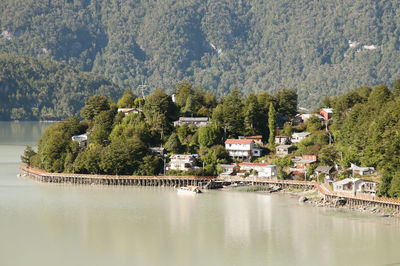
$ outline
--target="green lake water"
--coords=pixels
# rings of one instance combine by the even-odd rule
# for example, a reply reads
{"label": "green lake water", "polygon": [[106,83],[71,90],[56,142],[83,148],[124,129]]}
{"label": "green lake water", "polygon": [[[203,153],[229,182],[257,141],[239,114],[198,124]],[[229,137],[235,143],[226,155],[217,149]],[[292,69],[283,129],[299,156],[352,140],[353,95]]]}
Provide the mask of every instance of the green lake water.
{"label": "green lake water", "polygon": [[286,195],[236,192],[208,191],[199,195],[180,195],[172,188],[146,187],[115,187],[42,184],[27,179],[17,178],[20,157],[26,145],[34,145],[47,124],[33,122],[22,122],[18,123],[0,122],[0,266],[28,266],[123,265],[395,265],[400,264],[400,223],[398,219],[378,217],[352,212],[312,207],[298,203],[296,198]]}

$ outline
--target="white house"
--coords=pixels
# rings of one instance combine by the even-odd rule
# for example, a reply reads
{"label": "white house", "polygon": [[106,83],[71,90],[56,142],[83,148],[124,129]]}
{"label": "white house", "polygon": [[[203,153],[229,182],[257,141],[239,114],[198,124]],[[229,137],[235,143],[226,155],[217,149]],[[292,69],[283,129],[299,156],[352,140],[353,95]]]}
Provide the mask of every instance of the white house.
{"label": "white house", "polygon": [[276,150],[276,154],[280,156],[283,156],[288,155],[293,147],[292,145],[280,145],[275,148]]}
{"label": "white house", "polygon": [[124,115],[126,116],[132,113],[139,114],[137,113],[142,113],[142,110],[138,108],[118,108],[118,113],[122,112],[122,113],[126,114]]}
{"label": "white house", "polygon": [[354,174],[361,175],[361,176],[368,175],[376,174],[375,168],[371,167],[360,167],[356,165],[351,163],[350,171],[351,169],[354,177]]}
{"label": "white house", "polygon": [[72,141],[78,142],[79,146],[79,147],[83,148],[87,146],[89,143],[89,138],[87,134],[81,134],[83,135],[78,135],[72,136]]}
{"label": "white house", "polygon": [[206,125],[209,124],[209,118],[207,117],[180,117],[178,121],[174,121],[174,125],[175,127],[180,126],[184,125],[183,124],[196,126],[197,127],[201,127]]}
{"label": "white house", "polygon": [[247,159],[253,157],[260,157],[261,155],[261,149],[255,147],[254,141],[251,139],[227,139],[225,142],[225,149],[229,152],[229,156],[235,158],[240,158],[244,159],[245,158]]}
{"label": "white house", "polygon": [[241,171],[247,171],[251,173],[255,171],[257,172],[256,177],[262,178],[275,179],[277,178],[278,174],[278,168],[276,165],[272,165],[264,163],[251,163],[243,162],[245,163],[241,163],[237,164],[239,165]]}
{"label": "white house", "polygon": [[358,178],[347,178],[340,181],[338,181],[333,183],[333,190],[336,192],[344,193],[348,193],[353,195],[362,194],[366,194],[370,195],[375,196],[377,191],[377,183],[372,181],[365,180]]}
{"label": "white house", "polygon": [[298,143],[309,136],[312,133],[306,132],[296,132],[292,134],[291,138],[291,142],[294,143]]}
{"label": "white house", "polygon": [[193,155],[175,154],[170,157],[171,160],[168,165],[167,170],[174,170],[187,171],[194,168],[195,163],[195,159]]}

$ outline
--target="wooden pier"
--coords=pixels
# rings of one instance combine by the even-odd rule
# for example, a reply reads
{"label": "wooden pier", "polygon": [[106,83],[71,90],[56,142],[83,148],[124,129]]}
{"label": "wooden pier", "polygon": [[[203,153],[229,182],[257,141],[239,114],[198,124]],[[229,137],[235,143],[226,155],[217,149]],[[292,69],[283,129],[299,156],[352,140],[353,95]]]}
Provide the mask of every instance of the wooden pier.
{"label": "wooden pier", "polygon": [[81,184],[92,185],[107,185],[130,186],[165,186],[178,187],[192,185],[204,187],[213,188],[212,182],[215,177],[182,176],[143,176],[113,175],[102,175],[62,173],[51,173],[35,168],[25,166],[21,166],[20,168],[25,176],[40,182],[51,183]]}
{"label": "wooden pier", "polygon": [[274,180],[262,178],[248,178],[234,177],[227,179],[221,179],[213,177],[183,176],[132,176],[124,175],[120,176],[112,175],[93,175],[62,173],[49,173],[45,171],[23,165],[20,168],[24,175],[40,182],[97,185],[139,186],[167,186],[178,187],[192,185],[200,186],[203,188],[220,188],[223,183],[243,183],[247,185],[268,186],[277,186],[283,189],[288,187],[304,189],[317,189],[322,197],[326,200],[345,200],[347,205],[351,207],[373,207],[394,209],[400,212],[400,200],[378,197],[355,195],[348,193],[338,193],[333,191],[330,187],[325,184],[320,185],[317,182],[289,180]]}

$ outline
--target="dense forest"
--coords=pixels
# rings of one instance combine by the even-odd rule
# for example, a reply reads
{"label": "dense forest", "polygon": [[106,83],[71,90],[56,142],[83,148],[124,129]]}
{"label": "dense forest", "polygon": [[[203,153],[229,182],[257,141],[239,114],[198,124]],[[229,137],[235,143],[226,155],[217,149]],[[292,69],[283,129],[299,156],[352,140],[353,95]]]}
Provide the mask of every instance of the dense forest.
{"label": "dense forest", "polygon": [[222,0],[194,1],[172,0],[159,1],[125,0],[2,0],[0,4],[0,52],[20,54],[65,62],[80,71],[91,72],[103,75],[122,88],[129,87],[136,90],[139,84],[145,83],[144,93],[148,94],[160,86],[172,93],[178,81],[187,80],[219,96],[228,94],[232,88],[237,87],[245,95],[254,92],[267,91],[272,94],[283,88],[296,89],[301,107],[317,107],[325,96],[338,95],[365,84],[375,85],[385,83],[391,86],[400,74],[398,59],[400,55],[399,44],[400,30],[400,2],[364,0],[347,1],[335,0],[318,1],[306,0],[248,0],[234,1]]}
{"label": "dense forest", "polygon": [[334,123],[332,128],[336,142],[335,146],[336,148],[332,153],[337,160],[341,159],[342,165],[347,166],[351,163],[359,164],[359,165],[376,167],[381,173],[380,193],[385,196],[400,197],[400,125],[399,121],[400,113],[400,80],[396,80],[391,92],[386,85],[379,85],[372,88],[365,86],[359,88],[337,98],[326,99],[326,103],[334,106]]}
{"label": "dense forest", "polygon": [[120,88],[105,78],[91,73],[79,72],[64,63],[60,63],[47,59],[37,59],[29,57],[4,54],[0,54],[0,120],[60,120],[72,115],[77,115],[84,104],[84,100],[90,96],[99,93],[112,97],[116,100],[122,93]]}

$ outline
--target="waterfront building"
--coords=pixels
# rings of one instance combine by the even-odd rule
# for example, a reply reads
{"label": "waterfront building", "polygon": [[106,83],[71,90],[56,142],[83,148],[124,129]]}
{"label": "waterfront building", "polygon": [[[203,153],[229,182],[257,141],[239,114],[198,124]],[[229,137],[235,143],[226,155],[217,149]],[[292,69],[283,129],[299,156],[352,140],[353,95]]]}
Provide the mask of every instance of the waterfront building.
{"label": "waterfront building", "polygon": [[228,152],[230,157],[244,159],[250,159],[253,157],[260,157],[261,155],[261,150],[263,149],[256,148],[255,145],[254,140],[250,139],[227,139],[225,142],[225,148]]}
{"label": "waterfront building", "polygon": [[360,194],[363,195],[370,195],[375,196],[377,191],[377,183],[373,181],[366,180],[358,178],[347,178],[333,183],[333,188],[334,192],[345,193],[356,195]]}
{"label": "waterfront building", "polygon": [[240,171],[245,171],[252,175],[256,177],[262,178],[273,179],[277,179],[278,172],[278,168],[276,165],[272,165],[265,163],[256,163],[242,162],[244,163],[239,163],[238,166],[240,167]]}
{"label": "waterfront building", "polygon": [[196,161],[194,156],[193,155],[179,154],[173,154],[175,155],[171,155],[170,160],[171,160],[168,164],[167,170],[174,170],[187,171],[195,168],[195,163]]}

